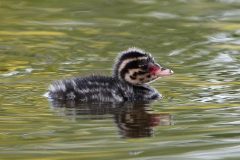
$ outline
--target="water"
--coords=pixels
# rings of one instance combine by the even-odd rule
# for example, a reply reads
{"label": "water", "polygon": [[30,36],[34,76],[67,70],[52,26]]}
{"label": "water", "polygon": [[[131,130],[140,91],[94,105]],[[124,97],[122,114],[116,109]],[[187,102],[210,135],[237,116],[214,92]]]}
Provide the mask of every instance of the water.
{"label": "water", "polygon": [[[239,85],[240,63],[240,24],[240,0],[216,0],[212,1],[200,0],[184,0],[162,1],[151,0],[111,1],[69,1],[63,0],[53,1],[15,1],[0,0],[0,90],[0,159],[71,159],[132,159],[136,160],[179,159],[240,159],[240,133],[239,129],[240,121],[240,89]],[[174,70],[175,75],[156,81],[152,85],[164,95],[164,99],[150,104],[124,104],[120,106],[113,106],[109,104],[64,104],[51,105],[43,95],[46,91],[47,87],[53,80],[80,75],[86,75],[94,73],[111,74],[112,64],[117,53],[131,46],[139,47],[152,53],[158,62]]]}

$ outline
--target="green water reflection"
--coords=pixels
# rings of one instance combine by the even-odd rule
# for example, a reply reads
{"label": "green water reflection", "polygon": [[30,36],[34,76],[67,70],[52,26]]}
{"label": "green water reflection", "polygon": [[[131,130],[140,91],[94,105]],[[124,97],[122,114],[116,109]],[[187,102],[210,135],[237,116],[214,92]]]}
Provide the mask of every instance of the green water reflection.
{"label": "green water reflection", "polygon": [[[0,159],[95,159],[132,159],[136,160],[149,159],[239,159],[240,143],[239,119],[240,113],[240,89],[239,85],[240,63],[240,24],[240,4],[238,0],[178,0],[166,1],[148,0],[114,1],[100,0],[84,1],[48,0],[35,1],[0,0],[0,7],[0,114]],[[140,47],[152,53],[159,63],[173,69],[176,75],[156,81],[152,85],[164,95],[164,99],[141,107],[131,104],[124,105],[119,107],[109,105],[101,106],[94,106],[84,105],[76,107],[63,106],[53,107],[43,95],[47,87],[53,80],[80,75],[86,75],[94,73],[111,74],[112,65],[118,52],[133,46]]]}

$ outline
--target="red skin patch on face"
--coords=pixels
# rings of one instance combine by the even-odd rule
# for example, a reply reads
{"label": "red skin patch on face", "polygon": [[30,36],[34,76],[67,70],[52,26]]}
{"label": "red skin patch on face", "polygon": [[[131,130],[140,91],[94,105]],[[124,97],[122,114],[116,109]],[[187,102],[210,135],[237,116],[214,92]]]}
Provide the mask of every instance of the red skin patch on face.
{"label": "red skin patch on face", "polygon": [[157,65],[153,65],[149,67],[149,71],[151,75],[156,75],[156,73],[160,70],[161,70],[159,66]]}

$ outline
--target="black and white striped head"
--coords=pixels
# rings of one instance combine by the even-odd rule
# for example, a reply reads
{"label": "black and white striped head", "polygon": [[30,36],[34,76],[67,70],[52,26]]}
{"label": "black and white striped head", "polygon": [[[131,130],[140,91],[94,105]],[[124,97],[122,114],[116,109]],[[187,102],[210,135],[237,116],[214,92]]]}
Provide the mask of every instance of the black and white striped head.
{"label": "black and white striped head", "polygon": [[134,48],[129,48],[128,50],[121,52],[114,67],[113,76],[116,77],[133,85],[141,85],[155,80],[161,77],[166,76],[173,74],[173,71],[169,69],[165,69],[155,62],[153,57],[148,53],[140,49]]}

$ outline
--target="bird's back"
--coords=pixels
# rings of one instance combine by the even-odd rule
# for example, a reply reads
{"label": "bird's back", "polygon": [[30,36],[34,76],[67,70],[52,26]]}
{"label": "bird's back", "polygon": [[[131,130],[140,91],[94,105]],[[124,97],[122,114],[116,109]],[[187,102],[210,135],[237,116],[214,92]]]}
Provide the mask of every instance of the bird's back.
{"label": "bird's back", "polygon": [[120,81],[119,80],[112,77],[100,76],[90,76],[88,77],[78,77],[70,79],[60,80],[54,82],[50,85],[48,94],[49,98],[53,99],[66,100],[91,101],[112,102],[120,102],[128,100],[132,98],[133,94],[133,88],[129,85]]}

